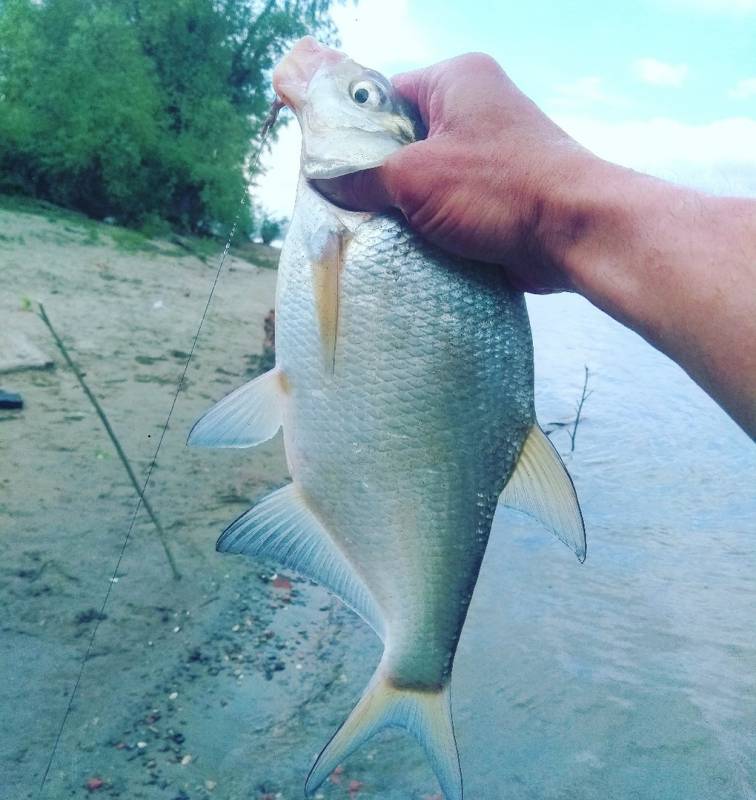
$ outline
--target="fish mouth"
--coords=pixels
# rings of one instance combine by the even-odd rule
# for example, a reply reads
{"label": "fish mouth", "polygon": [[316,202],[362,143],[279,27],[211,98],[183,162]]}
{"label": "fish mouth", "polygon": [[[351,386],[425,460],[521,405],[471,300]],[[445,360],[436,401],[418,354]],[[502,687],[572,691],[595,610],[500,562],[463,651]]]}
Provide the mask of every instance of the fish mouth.
{"label": "fish mouth", "polygon": [[339,63],[348,59],[345,54],[322,45],[313,36],[307,36],[298,40],[287,55],[282,59],[273,72],[273,87],[278,97],[295,113],[299,112],[305,100],[307,88],[313,76],[322,66]]}

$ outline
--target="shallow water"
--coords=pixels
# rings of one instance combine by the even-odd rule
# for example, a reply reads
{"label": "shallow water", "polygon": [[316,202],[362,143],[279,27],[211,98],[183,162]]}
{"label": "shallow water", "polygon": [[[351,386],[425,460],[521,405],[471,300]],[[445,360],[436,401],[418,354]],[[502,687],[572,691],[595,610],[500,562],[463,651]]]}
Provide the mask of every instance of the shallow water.
{"label": "shallow water", "polygon": [[[454,687],[456,717],[467,786],[472,797],[573,798],[756,798],[756,449],[742,432],[677,367],[637,337],[574,296],[530,299],[536,354],[537,411],[542,424],[570,417],[581,392],[584,363],[590,368],[589,396],[577,434],[575,452],[566,459],[581,499],[588,535],[588,560],[581,567],[569,551],[518,514],[499,512],[457,662]],[[562,452],[570,450],[566,433],[551,437]]]}

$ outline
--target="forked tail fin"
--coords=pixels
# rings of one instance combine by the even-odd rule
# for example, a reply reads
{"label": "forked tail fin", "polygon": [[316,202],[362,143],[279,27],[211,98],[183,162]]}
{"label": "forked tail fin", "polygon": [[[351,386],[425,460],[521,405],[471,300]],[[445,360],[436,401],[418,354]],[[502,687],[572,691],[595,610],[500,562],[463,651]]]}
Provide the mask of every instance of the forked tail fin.
{"label": "forked tail fin", "polygon": [[359,702],[319,756],[306,781],[305,791],[308,796],[312,795],[339,764],[366,741],[386,727],[400,727],[412,734],[423,747],[444,793],[446,800],[463,800],[462,779],[452,723],[449,684],[438,690],[396,687],[388,680],[379,667]]}

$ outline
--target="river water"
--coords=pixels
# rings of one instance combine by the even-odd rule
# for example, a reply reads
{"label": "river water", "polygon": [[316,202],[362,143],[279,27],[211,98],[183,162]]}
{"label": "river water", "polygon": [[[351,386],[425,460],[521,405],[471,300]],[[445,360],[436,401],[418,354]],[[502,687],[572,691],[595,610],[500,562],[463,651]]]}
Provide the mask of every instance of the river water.
{"label": "river water", "polygon": [[[756,798],[756,447],[676,365],[577,296],[529,299],[536,354],[536,405],[542,424],[570,417],[581,393],[584,365],[589,366],[591,391],[568,464],[581,500],[588,534],[588,560],[581,566],[567,549],[520,514],[500,510],[457,659],[453,693],[466,786],[472,798],[639,798],[660,800]],[[561,432],[551,438],[562,452],[569,451],[569,437]]]}

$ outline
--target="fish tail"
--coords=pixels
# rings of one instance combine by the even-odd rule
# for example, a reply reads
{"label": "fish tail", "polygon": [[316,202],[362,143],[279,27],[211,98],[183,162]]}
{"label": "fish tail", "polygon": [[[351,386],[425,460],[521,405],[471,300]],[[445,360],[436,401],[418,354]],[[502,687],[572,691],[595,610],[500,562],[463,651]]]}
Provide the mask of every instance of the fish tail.
{"label": "fish tail", "polygon": [[321,753],[309,774],[305,787],[306,796],[311,796],[340,763],[365,742],[386,727],[400,727],[412,734],[424,749],[447,800],[463,800],[462,779],[452,721],[449,682],[441,688],[399,687],[379,668],[355,708]]}

